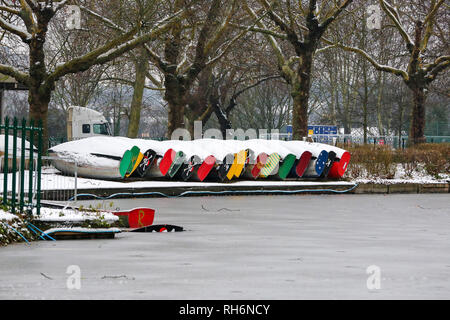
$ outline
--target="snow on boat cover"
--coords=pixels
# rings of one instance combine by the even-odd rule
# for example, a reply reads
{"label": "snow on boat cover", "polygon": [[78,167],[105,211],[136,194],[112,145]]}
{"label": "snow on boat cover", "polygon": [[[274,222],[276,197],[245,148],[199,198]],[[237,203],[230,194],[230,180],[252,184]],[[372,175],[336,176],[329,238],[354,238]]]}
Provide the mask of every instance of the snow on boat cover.
{"label": "snow on boat cover", "polygon": [[[124,152],[136,145],[142,153],[150,149],[154,150],[158,156],[162,157],[169,148],[178,151],[182,151],[187,159],[194,155],[203,160],[212,155],[217,159],[222,159],[228,154],[236,154],[242,150],[251,149],[256,156],[262,153],[278,153],[282,159],[289,154],[294,154],[298,160],[304,151],[312,152],[312,163],[322,151],[328,152],[333,151],[337,154],[328,177],[340,178],[346,171],[350,157],[349,152],[343,149],[325,144],[299,141],[288,141],[255,139],[242,141],[236,140],[201,139],[190,141],[184,141],[172,140],[162,141],[138,139],[132,139],[124,137],[96,136],[57,145],[49,150],[52,164],[60,171],[69,175],[74,175],[76,161],[77,173],[80,177],[103,179],[122,179],[118,169]],[[158,164],[156,160],[154,165]]]}

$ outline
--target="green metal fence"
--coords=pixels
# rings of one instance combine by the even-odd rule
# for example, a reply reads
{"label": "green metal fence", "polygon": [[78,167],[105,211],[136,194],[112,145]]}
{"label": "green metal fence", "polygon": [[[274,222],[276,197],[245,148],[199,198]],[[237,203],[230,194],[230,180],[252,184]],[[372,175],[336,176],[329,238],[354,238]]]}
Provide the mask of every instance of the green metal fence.
{"label": "green metal fence", "polygon": [[[0,124],[0,133],[4,133],[4,147],[1,164],[2,164],[3,182],[2,203],[10,208],[13,214],[17,211],[22,212],[26,209],[36,208],[38,216],[40,214],[41,190],[41,176],[43,136],[43,132],[41,122],[35,127],[33,119],[27,124],[26,119],[22,119],[21,124],[15,117],[11,126],[9,118],[5,118],[4,124]],[[27,149],[27,140],[29,144]]]}
{"label": "green metal fence", "polygon": [[450,136],[450,123],[447,121],[428,121],[426,122],[425,131],[425,136],[432,136],[437,137],[446,136]]}

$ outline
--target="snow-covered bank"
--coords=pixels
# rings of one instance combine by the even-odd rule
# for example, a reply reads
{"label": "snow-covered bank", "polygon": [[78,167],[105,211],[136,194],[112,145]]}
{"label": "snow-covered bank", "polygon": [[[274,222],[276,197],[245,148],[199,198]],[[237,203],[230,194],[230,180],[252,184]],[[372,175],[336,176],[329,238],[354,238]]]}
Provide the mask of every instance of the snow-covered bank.
{"label": "snow-covered bank", "polygon": [[6,212],[0,209],[0,221],[11,221],[15,219],[19,219],[18,218],[17,216],[12,214],[8,212]]}
{"label": "snow-covered bank", "polygon": [[397,164],[395,169],[395,176],[391,179],[385,179],[368,174],[366,170],[363,171],[358,178],[351,180],[357,183],[364,183],[387,184],[403,184],[407,183],[422,184],[449,183],[450,181],[450,174],[440,174],[438,178],[429,174],[423,169],[423,166],[417,166],[419,167],[411,172],[407,173],[403,165],[401,164]]}
{"label": "snow-covered bank", "polygon": [[13,214],[2,209],[0,209],[0,246],[9,245],[7,244],[18,242],[28,241],[34,240],[34,235],[27,229],[26,224],[21,216]]}
{"label": "snow-covered bank", "polygon": [[110,228],[120,219],[109,211],[101,211],[93,209],[82,210],[66,209],[57,209],[42,207],[40,215],[38,216],[35,208],[31,219],[33,225],[29,225],[30,218],[24,215],[14,214],[0,209],[0,246],[18,242],[30,242],[39,238],[39,230],[34,229],[35,226],[41,230],[47,231],[50,228],[62,227],[67,228],[78,227],[88,231],[92,228],[103,228],[100,230],[107,230],[111,229],[111,232],[118,232],[116,228]]}
{"label": "snow-covered bank", "polygon": [[76,210],[69,208],[64,209],[64,208],[59,209],[53,208],[41,207],[40,213],[39,217],[36,213],[36,209],[33,213],[34,215],[33,217],[35,221],[45,222],[66,223],[82,223],[86,222],[99,221],[103,222],[107,224],[112,224],[120,219],[110,212],[104,211],[98,211],[94,210],[90,211],[85,211],[81,209]]}
{"label": "snow-covered bank", "polygon": [[[194,182],[172,181],[122,181],[116,181],[82,178],[77,178],[77,186],[78,190],[89,189],[133,189],[156,188],[173,188],[206,187],[224,187],[228,186],[237,187],[253,187],[284,186],[303,186],[326,185],[352,185],[352,182],[344,181],[286,181],[264,180],[250,180],[234,181],[230,183],[208,182]],[[57,174],[42,174],[42,190],[73,190],[75,185],[74,178]]]}
{"label": "snow-covered bank", "polygon": [[64,228],[55,228],[47,229],[45,232],[50,235],[57,232],[67,232],[86,233],[119,233],[122,231],[118,228],[99,228],[93,229],[89,228],[77,227],[66,227]]}
{"label": "snow-covered bank", "polygon": [[[198,188],[205,187],[252,187],[259,188],[279,186],[282,187],[326,185],[330,185],[350,186],[356,183],[381,183],[385,184],[404,183],[445,183],[450,181],[450,175],[443,174],[438,178],[432,176],[423,171],[416,171],[410,176],[407,175],[401,165],[397,165],[397,170],[393,179],[382,179],[378,177],[371,176],[366,173],[355,179],[335,180],[331,181],[313,180],[304,181],[300,180],[286,180],[282,181],[272,180],[238,180],[226,183],[212,182],[192,182],[156,180],[141,180],[137,181],[123,180],[107,180],[83,178],[78,177],[76,183],[74,177],[62,175],[57,170],[49,168],[44,168],[42,176],[41,185],[43,191],[60,190],[73,191],[76,186],[79,191],[90,189],[135,189],[158,188],[187,188],[194,187]],[[28,172],[25,172],[25,182],[28,182]],[[3,174],[0,174],[0,183],[2,186],[3,180]],[[11,173],[7,182],[11,183]]]}

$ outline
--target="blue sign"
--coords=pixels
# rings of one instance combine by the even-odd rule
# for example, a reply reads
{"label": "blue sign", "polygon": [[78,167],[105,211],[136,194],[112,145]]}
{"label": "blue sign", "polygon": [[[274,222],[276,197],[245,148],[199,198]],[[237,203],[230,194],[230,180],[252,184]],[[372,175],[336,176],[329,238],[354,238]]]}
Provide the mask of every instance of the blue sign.
{"label": "blue sign", "polygon": [[337,126],[323,125],[311,125],[309,126],[308,127],[308,135],[311,136],[318,135],[318,136],[314,138],[314,141],[321,143],[331,143],[333,138],[337,136],[338,131]]}
{"label": "blue sign", "polygon": [[293,134],[293,129],[292,125],[287,125],[286,128],[286,133],[291,134]]}
{"label": "blue sign", "polygon": [[322,135],[337,135],[338,131],[337,126],[321,125],[311,125],[309,126],[308,127],[308,132],[311,132],[315,135],[319,134]]}

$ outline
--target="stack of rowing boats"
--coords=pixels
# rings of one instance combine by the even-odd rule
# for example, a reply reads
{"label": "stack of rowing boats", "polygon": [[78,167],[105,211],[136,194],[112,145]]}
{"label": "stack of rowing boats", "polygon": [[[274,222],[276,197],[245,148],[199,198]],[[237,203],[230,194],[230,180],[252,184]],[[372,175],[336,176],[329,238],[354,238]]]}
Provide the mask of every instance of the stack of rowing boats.
{"label": "stack of rowing boats", "polygon": [[158,141],[105,136],[103,137],[93,137],[61,144],[49,150],[52,164],[63,173],[73,175],[76,169],[78,176],[87,178],[110,179],[128,179],[132,178],[155,179],[161,178],[185,181],[216,181],[223,182],[238,179],[255,179],[274,178],[280,180],[306,178],[339,178],[343,176],[351,159],[348,151],[330,145],[300,141],[265,140],[259,139],[241,141],[232,140],[201,139],[189,141]]}

